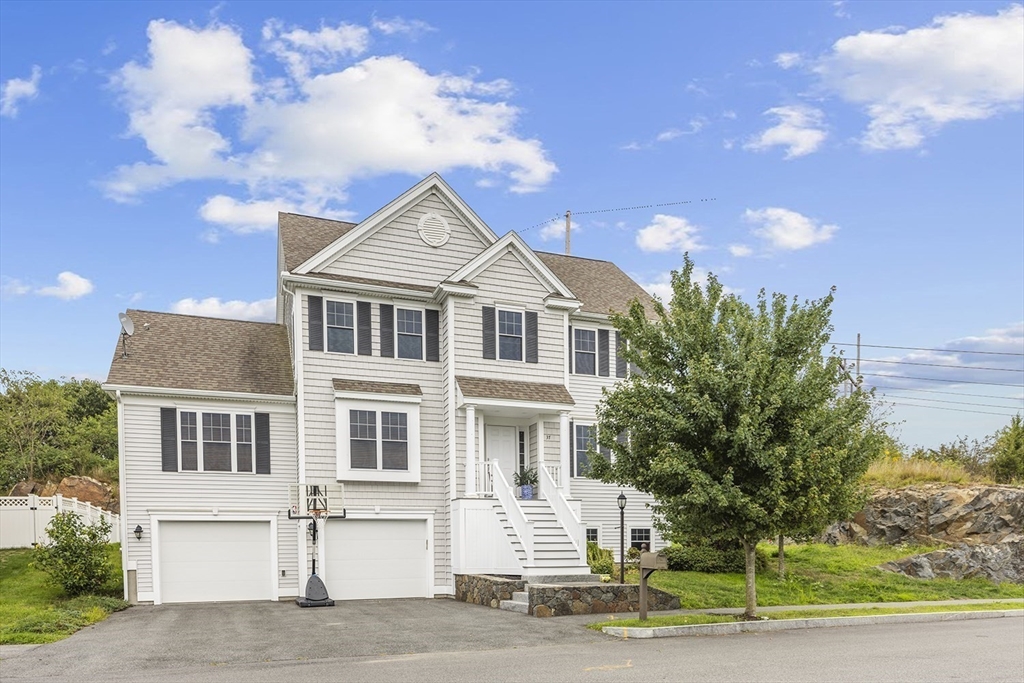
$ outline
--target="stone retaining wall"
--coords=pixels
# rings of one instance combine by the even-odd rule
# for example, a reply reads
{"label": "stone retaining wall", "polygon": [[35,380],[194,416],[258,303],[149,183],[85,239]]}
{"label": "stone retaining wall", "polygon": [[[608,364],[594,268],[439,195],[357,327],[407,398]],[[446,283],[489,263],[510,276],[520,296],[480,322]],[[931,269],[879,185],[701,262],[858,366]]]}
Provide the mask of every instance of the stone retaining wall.
{"label": "stone retaining wall", "polygon": [[[591,583],[589,584],[555,585],[532,584],[528,585],[529,601],[529,613],[538,617],[561,616],[577,614],[635,612],[639,611],[639,586],[634,584]],[[648,586],[648,610],[652,611],[680,609],[680,601],[678,597]]]}
{"label": "stone retaining wall", "polygon": [[524,591],[525,581],[490,575],[465,575],[455,574],[455,599],[464,602],[498,608],[501,600],[512,600],[514,591]]}

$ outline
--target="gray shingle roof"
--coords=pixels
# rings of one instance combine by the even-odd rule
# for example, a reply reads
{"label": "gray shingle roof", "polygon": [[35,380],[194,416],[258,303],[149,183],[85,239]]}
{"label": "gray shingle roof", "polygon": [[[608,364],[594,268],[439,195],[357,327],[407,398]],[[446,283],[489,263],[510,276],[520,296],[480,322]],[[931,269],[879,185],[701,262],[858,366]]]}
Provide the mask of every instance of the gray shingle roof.
{"label": "gray shingle roof", "polygon": [[365,393],[389,394],[418,396],[422,394],[420,386],[416,384],[393,383],[333,378],[333,388],[337,391],[347,391]]}
{"label": "gray shingle roof", "polygon": [[250,393],[274,395],[294,395],[293,374],[285,325],[220,319],[137,310],[128,310],[136,331],[128,341],[128,358],[123,357],[119,338],[106,382],[111,384],[132,386]]}
{"label": "gray shingle roof", "polygon": [[653,316],[654,312],[652,297],[612,262],[544,252],[535,252],[547,266],[576,296],[582,303],[581,310],[585,312],[607,314],[611,311],[623,313],[627,312],[631,301],[637,297],[644,305],[649,316]]}
{"label": "gray shingle roof", "polygon": [[285,269],[290,272],[355,227],[355,223],[320,218],[298,214],[279,212],[278,216],[279,236],[283,253]]}
{"label": "gray shingle roof", "polygon": [[574,405],[575,401],[564,385],[462,376],[457,376],[456,380],[463,395],[468,398],[483,398],[502,399],[529,402],[541,402]]}

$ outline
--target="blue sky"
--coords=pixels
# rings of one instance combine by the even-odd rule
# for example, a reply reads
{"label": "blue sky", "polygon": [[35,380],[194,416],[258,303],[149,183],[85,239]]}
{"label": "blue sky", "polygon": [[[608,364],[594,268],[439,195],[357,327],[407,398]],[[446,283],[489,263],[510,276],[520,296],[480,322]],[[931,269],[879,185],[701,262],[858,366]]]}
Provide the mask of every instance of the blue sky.
{"label": "blue sky", "polygon": [[[864,373],[886,390],[905,441],[933,446],[961,434],[981,438],[1022,406],[1024,322],[1024,7],[989,2],[548,4],[434,3],[4,3],[0,8],[0,365],[44,375],[104,378],[119,328],[115,314],[126,306],[258,319],[272,313],[275,276],[274,213],[279,209],[352,219],[366,216],[436,169],[498,233],[529,228],[570,209],[577,214],[572,253],[612,260],[656,294],[688,249],[698,265],[749,300],[760,288],[814,298],[837,286],[834,341],[882,345],[1018,354],[992,355],[864,348]],[[522,232],[534,248],[561,251],[561,222]],[[603,213],[585,212],[655,203],[669,206]],[[891,379],[892,375],[957,381]]]}

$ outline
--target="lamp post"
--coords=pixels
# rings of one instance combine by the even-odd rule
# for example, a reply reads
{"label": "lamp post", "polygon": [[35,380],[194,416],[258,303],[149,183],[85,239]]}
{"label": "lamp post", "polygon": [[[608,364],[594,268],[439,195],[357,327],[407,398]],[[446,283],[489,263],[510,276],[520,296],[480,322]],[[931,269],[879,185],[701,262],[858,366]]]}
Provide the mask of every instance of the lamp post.
{"label": "lamp post", "polygon": [[626,504],[626,496],[621,491],[616,501],[620,511],[620,583],[624,585],[624,562],[625,558],[624,545],[624,511]]}

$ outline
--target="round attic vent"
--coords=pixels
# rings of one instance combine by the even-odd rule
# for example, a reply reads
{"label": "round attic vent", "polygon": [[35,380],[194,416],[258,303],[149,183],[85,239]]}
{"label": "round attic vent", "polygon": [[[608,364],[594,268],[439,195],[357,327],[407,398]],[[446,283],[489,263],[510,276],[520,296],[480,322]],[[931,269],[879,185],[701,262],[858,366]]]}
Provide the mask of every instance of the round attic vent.
{"label": "round attic vent", "polygon": [[422,240],[427,244],[434,247],[439,247],[445,245],[449,239],[451,231],[450,227],[445,218],[438,214],[430,212],[423,215],[418,222],[418,233]]}

